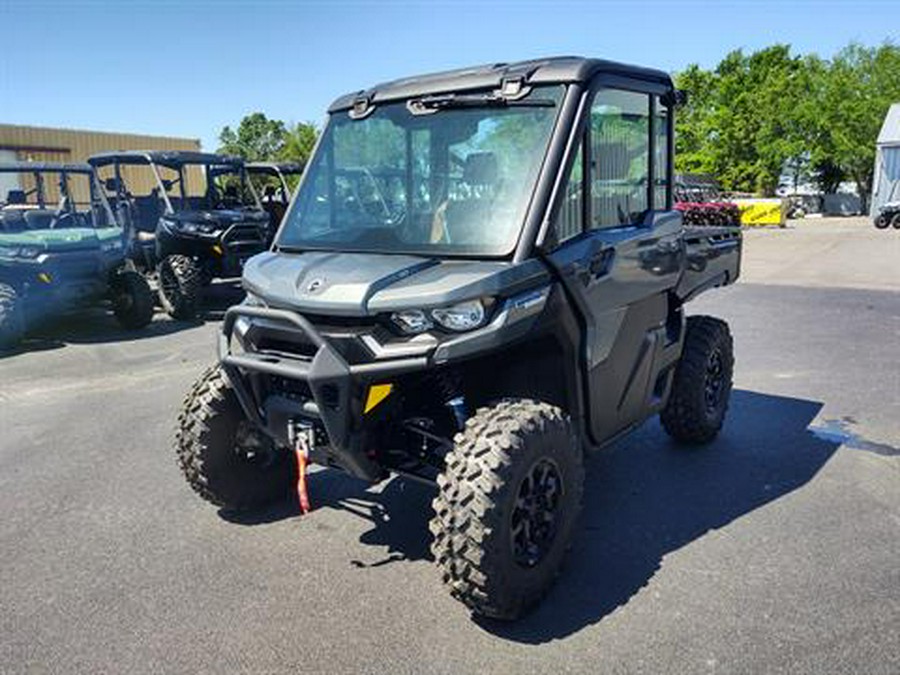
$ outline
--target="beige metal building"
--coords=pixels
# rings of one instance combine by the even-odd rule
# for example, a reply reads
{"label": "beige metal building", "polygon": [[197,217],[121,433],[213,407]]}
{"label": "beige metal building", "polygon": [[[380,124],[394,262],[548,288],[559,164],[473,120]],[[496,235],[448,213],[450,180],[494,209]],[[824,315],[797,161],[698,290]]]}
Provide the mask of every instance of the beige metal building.
{"label": "beige metal building", "polygon": [[[200,140],[193,139],[120,133],[0,124],[0,163],[19,161],[61,162],[72,163],[84,162],[90,155],[102,152],[126,150],[200,150]],[[25,185],[11,184],[18,180],[13,176],[0,174],[0,200],[4,199],[9,189],[31,187],[29,178],[24,179]],[[154,185],[149,174],[145,172],[135,174],[134,192],[139,193],[148,192]],[[49,198],[55,198],[55,190],[51,189]],[[88,196],[79,194],[79,202]]]}

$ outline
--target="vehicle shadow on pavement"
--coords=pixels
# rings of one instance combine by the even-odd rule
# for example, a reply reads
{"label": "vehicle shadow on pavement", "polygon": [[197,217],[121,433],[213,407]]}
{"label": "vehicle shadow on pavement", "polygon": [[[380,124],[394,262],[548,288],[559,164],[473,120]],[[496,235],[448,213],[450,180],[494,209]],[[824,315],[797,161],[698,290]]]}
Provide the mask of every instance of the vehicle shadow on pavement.
{"label": "vehicle shadow on pavement", "polygon": [[[394,477],[375,486],[333,469],[320,469],[311,474],[309,483],[310,497],[314,511],[323,508],[345,511],[368,522],[373,526],[360,536],[360,543],[371,546],[388,548],[386,556],[374,562],[348,561],[353,567],[377,567],[394,562],[419,560],[429,558],[430,534],[428,530],[428,522],[432,515],[431,502],[435,493],[434,487],[400,477]],[[246,512],[232,512],[221,509],[218,516],[229,522],[244,525],[260,525],[300,516],[299,504],[293,499],[258,510]]]}
{"label": "vehicle shadow on pavement", "polygon": [[142,340],[172,334],[201,325],[206,322],[221,321],[228,308],[242,301],[245,294],[239,283],[231,282],[219,282],[206,289],[197,318],[189,321],[180,321],[169,318],[160,307],[156,308],[154,319],[149,325],[139,329],[126,329],[121,326],[110,311],[101,307],[91,308],[40,322],[18,346],[6,351],[0,351],[0,358],[24,352],[41,351],[63,348],[68,344],[95,344]]}
{"label": "vehicle shadow on pavement", "polygon": [[823,405],[818,402],[735,390],[726,425],[718,440],[706,447],[682,448],[670,442],[654,419],[631,436],[588,462],[582,523],[558,583],[534,611],[516,623],[506,623],[478,619],[480,626],[495,635],[518,642],[537,644],[565,637],[610,615],[649,583],[667,554],[803,486],[823,467],[839,446],[816,437],[806,429]]}
{"label": "vehicle shadow on pavement", "polygon": [[[709,446],[681,447],[670,441],[654,418],[628,438],[588,459],[583,515],[566,565],[556,586],[533,612],[514,624],[476,618],[483,629],[508,640],[536,644],[564,637],[597,622],[624,605],[652,580],[664,556],[764,505],[774,501],[809,482],[840,445],[817,438],[807,428],[823,405],[818,402],[737,390],[733,392],[728,420],[720,437]],[[359,537],[362,544],[387,548],[387,556],[375,562],[347,561],[357,567],[373,567],[396,562],[430,558],[428,525],[435,488],[396,478],[374,487],[332,469],[315,472],[309,482],[313,507],[339,509],[369,521],[373,526]],[[257,525],[299,516],[298,504],[293,500],[258,511],[237,513],[219,511],[221,518],[242,525]]]}

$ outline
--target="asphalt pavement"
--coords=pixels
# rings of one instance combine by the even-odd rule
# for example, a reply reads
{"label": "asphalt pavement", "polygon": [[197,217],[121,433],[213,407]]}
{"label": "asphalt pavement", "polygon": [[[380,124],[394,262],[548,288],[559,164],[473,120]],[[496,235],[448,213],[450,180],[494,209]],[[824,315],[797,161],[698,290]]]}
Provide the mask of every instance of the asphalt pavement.
{"label": "asphalt pavement", "polygon": [[98,311],[43,330],[0,363],[0,672],[73,673],[133,672],[498,673],[899,673],[900,661],[900,372],[897,355],[900,319],[900,231],[876,232],[866,220],[809,221],[781,230],[753,231],[746,236],[743,280],[735,286],[706,294],[690,306],[690,312],[715,314],[729,320],[736,342],[736,386],[725,430],[705,449],[683,450],[670,443],[655,420],[589,461],[584,514],[562,579],[536,611],[514,625],[476,620],[446,593],[428,552],[431,488],[397,479],[372,487],[330,471],[318,471],[310,484],[315,511],[302,519],[292,503],[237,518],[197,499],[180,476],[172,448],[175,420],[183,393],[214,357],[214,338],[221,309],[240,294],[218,287],[204,322],[181,324],[159,316],[150,330],[138,334],[119,331],[113,319]]}

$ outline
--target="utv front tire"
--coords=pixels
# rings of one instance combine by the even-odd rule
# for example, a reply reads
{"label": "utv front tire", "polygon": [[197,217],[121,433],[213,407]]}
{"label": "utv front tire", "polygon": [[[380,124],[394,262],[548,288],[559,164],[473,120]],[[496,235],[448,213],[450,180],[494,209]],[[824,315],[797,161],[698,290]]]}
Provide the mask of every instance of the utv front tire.
{"label": "utv front tire", "polygon": [[206,501],[229,510],[244,510],[262,506],[288,497],[293,490],[296,471],[293,453],[275,446],[271,439],[254,427],[246,417],[221,367],[214,366],[206,370],[186,396],[178,421],[176,449],[180,467],[190,486]]}
{"label": "utv front tire", "polygon": [[189,320],[196,317],[198,302],[202,286],[202,271],[199,265],[193,258],[183,255],[169,255],[160,263],[159,272],[159,295],[161,303],[166,312],[173,318],[181,320]]}
{"label": "utv front tire", "polygon": [[116,317],[122,326],[131,329],[141,328],[149,324],[152,320],[154,312],[154,302],[152,292],[148,283],[143,276],[133,270],[128,270],[118,273],[113,279],[112,284],[113,310]]}
{"label": "utv front tire", "polygon": [[452,595],[477,614],[510,621],[522,615],[544,595],[558,575],[580,511],[584,478],[581,449],[571,421],[560,409],[546,403],[529,400],[508,400],[480,410],[467,421],[464,431],[456,436],[454,449],[447,455],[445,470],[438,480],[439,492],[433,502],[435,516],[429,525],[433,535],[432,552]]}
{"label": "utv front tire", "polygon": [[25,327],[23,314],[16,289],[9,285],[0,283],[0,349],[10,349],[19,343],[25,334]]}
{"label": "utv front tire", "polygon": [[669,398],[660,415],[662,426],[668,434],[678,441],[691,444],[700,444],[708,442],[715,438],[723,425],[732,387],[734,358],[732,338],[727,323],[716,318],[705,316],[694,316],[687,319],[686,333],[682,356],[676,368]]}

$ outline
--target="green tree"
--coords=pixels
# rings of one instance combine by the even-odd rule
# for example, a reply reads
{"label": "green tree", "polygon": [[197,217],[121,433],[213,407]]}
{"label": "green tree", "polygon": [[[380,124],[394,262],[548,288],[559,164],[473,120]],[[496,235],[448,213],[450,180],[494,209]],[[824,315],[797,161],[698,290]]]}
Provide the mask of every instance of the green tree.
{"label": "green tree", "polygon": [[219,153],[238,155],[249,161],[272,161],[279,158],[285,146],[288,133],[284,123],[279,120],[270,120],[264,113],[256,112],[243,117],[236,130],[226,125],[219,134],[220,145],[218,149]]}
{"label": "green tree", "polygon": [[677,117],[677,169],[682,172],[711,173],[718,178],[727,190],[758,191],[768,195],[774,194],[785,161],[802,154],[804,142],[803,118],[798,115],[798,103],[807,84],[802,58],[791,55],[789,45],[775,45],[748,55],[739,50],[729,53],[713,71],[705,71],[694,64],[676,76],[676,85],[690,92],[689,102]]}
{"label": "green tree", "polygon": [[863,210],[868,211],[867,201],[872,189],[877,136],[890,104],[900,100],[900,47],[887,43],[878,47],[869,48],[856,44],[851,44],[836,55],[823,69],[821,77],[811,99],[815,107],[814,126],[816,143],[813,152],[814,163],[832,174],[836,172],[854,182],[863,201]]}
{"label": "green tree", "polygon": [[316,125],[310,122],[297,123],[290,127],[284,137],[284,141],[278,156],[281,160],[295,162],[304,165],[308,162],[319,133]]}
{"label": "green tree", "polygon": [[677,113],[676,166],[679,172],[709,173],[718,178],[727,189],[773,194],[783,169],[810,174],[824,192],[834,192],[843,180],[854,180],[865,207],[872,185],[876,138],[890,103],[900,100],[900,48],[890,43],[871,48],[852,43],[829,61],[814,55],[794,56],[787,45],[775,45],[748,55],[739,50],[729,53],[711,72],[693,64],[675,76],[677,86],[690,92],[689,102]]}

